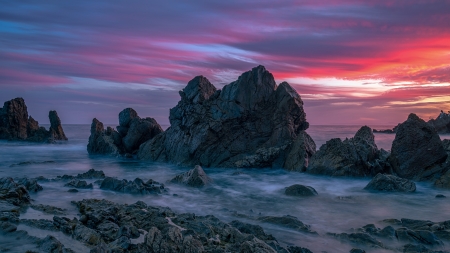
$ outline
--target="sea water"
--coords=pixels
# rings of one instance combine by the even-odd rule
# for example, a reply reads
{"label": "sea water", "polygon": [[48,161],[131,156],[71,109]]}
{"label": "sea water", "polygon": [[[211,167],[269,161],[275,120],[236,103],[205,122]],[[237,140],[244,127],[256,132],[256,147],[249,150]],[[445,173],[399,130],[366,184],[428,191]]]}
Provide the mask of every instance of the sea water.
{"label": "sea water", "polygon": [[[180,213],[189,212],[198,215],[213,215],[227,222],[237,219],[249,223],[257,224],[263,227],[267,233],[273,234],[282,245],[295,245],[308,248],[314,252],[348,252],[353,247],[349,244],[342,243],[325,234],[349,232],[353,228],[358,228],[371,223],[381,228],[388,226],[382,220],[392,218],[403,218],[439,221],[450,220],[450,199],[435,199],[436,194],[450,195],[448,190],[435,189],[429,182],[417,182],[417,192],[412,194],[400,193],[373,193],[362,190],[371,178],[337,178],[285,171],[281,169],[246,169],[204,168],[205,172],[215,181],[212,185],[201,189],[191,188],[166,182],[176,175],[190,169],[163,163],[154,163],[122,158],[103,156],[89,156],[86,150],[90,125],[65,125],[64,129],[70,141],[54,144],[46,144],[0,141],[0,177],[39,177],[54,178],[63,174],[74,175],[85,172],[92,168],[104,171],[106,175],[124,179],[132,180],[138,177],[145,181],[150,178],[165,184],[169,193],[160,195],[134,195],[102,190],[94,183],[94,189],[80,189],[78,193],[69,193],[63,182],[40,182],[44,190],[37,193],[31,193],[33,203],[51,205],[67,209],[67,217],[78,217],[78,212],[71,202],[89,198],[106,199],[119,203],[133,203],[140,200],[150,205],[170,207],[174,211]],[[314,140],[318,148],[331,138],[352,138],[360,126],[311,126],[307,131]],[[254,218],[268,215],[279,216],[292,214],[320,235],[311,235],[264,223],[258,223]],[[59,232],[51,232],[19,225],[19,229],[27,230],[29,234],[43,238],[50,233],[58,238],[65,246],[80,252],[89,251],[84,245]],[[312,198],[297,198],[284,195],[284,188],[294,184],[301,184],[311,186],[316,189],[319,195]],[[389,151],[395,135],[376,133],[375,140],[378,147]],[[21,215],[20,219],[48,219],[52,220],[53,216],[29,208]],[[24,243],[17,240],[16,245],[10,242],[9,248],[18,247]],[[375,129],[385,129],[390,127],[376,125]],[[441,139],[450,139],[449,135],[442,135]],[[385,252],[382,250],[368,250],[372,252]],[[0,242],[8,239],[0,236]],[[445,245],[445,249],[450,249],[450,245]],[[237,171],[244,172],[233,175]],[[86,180],[90,183],[96,180]]]}

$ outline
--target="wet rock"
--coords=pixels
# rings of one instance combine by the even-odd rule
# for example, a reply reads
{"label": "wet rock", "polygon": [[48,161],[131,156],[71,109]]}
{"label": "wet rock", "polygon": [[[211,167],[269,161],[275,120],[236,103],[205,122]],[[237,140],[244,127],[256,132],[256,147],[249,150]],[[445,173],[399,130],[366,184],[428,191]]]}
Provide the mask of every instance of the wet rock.
{"label": "wet rock", "polygon": [[3,200],[12,204],[18,206],[29,204],[31,199],[29,194],[25,186],[16,183],[12,178],[8,177],[2,177],[4,178],[0,178],[0,201]]}
{"label": "wet rock", "polygon": [[407,228],[400,228],[396,230],[396,236],[399,241],[403,241],[407,242],[418,243],[428,245],[443,245],[442,241],[437,238],[432,232],[425,230],[416,230],[414,231]]}
{"label": "wet rock", "polygon": [[38,248],[44,252],[53,253],[60,253],[64,252],[63,249],[64,247],[54,236],[48,235],[46,237],[38,242]]}
{"label": "wet rock", "polygon": [[77,224],[74,229],[72,234],[75,239],[81,241],[90,245],[96,245],[100,243],[101,242],[101,238],[99,234],[94,230],[87,227],[81,224]]}
{"label": "wet rock", "polygon": [[106,177],[103,171],[99,170],[100,171],[96,171],[95,169],[90,169],[90,170],[84,173],[78,174],[76,177],[76,178],[81,179],[91,179],[104,178]]}
{"label": "wet rock", "polygon": [[256,238],[252,238],[254,239],[244,242],[240,247],[240,251],[238,252],[258,253],[276,253],[276,251],[267,244],[264,242]]}
{"label": "wet rock", "polygon": [[[227,167],[283,167],[293,170],[302,170],[312,151],[312,139],[303,131],[309,127],[303,107],[303,103],[299,95],[288,83],[284,82],[277,86],[273,77],[263,66],[258,66],[250,71],[243,73],[238,80],[227,85],[221,90],[217,90],[205,77],[199,76],[192,79],[180,93],[181,99],[175,108],[171,108],[169,117],[171,125],[165,132],[146,142],[139,147],[138,158],[148,160],[174,163],[186,166]],[[293,158],[292,163],[286,163],[288,155]],[[292,148],[298,150],[298,154],[291,152]],[[298,141],[294,143],[300,134]]]}
{"label": "wet rock", "polygon": [[292,142],[290,150],[287,155],[286,160],[284,166],[285,169],[291,171],[299,171],[304,172],[309,165],[310,159],[316,152],[316,146],[312,138],[304,131],[300,131],[293,143]]}
{"label": "wet rock", "polygon": [[3,108],[0,108],[0,139],[15,140],[21,140],[35,142],[53,142],[56,140],[67,140],[62,129],[61,122],[56,112],[57,111],[49,111],[49,117],[51,126],[48,131],[44,128],[39,126],[38,122],[28,115],[27,107],[23,99],[24,98],[16,98],[5,102]]}
{"label": "wet rock", "polygon": [[442,109],[439,115],[436,119],[430,119],[427,123],[431,126],[439,133],[445,134],[446,133],[450,133],[450,111],[449,113],[445,113]]}
{"label": "wet rock", "polygon": [[332,233],[327,233],[327,234],[337,238],[342,241],[347,242],[349,242],[356,245],[361,245],[372,248],[384,248],[384,246],[381,242],[370,235],[366,233],[349,233],[351,234],[345,233],[338,234]]}
{"label": "wet rock", "polygon": [[45,230],[53,231],[57,231],[59,230],[58,227],[55,226],[53,221],[48,220],[44,219],[21,219],[20,222],[22,224],[32,227]]}
{"label": "wet rock", "polygon": [[81,189],[93,189],[93,187],[92,183],[88,184],[87,183],[86,181],[82,180],[75,179],[73,180],[63,186],[70,187]]}
{"label": "wet rock", "polygon": [[164,185],[150,179],[146,182],[139,178],[137,178],[133,181],[129,181],[125,179],[121,180],[110,177],[106,177],[102,182],[99,189],[109,190],[126,193],[137,194],[147,194],[162,193],[164,190]]}
{"label": "wet rock", "polygon": [[450,189],[450,170],[449,170],[445,173],[434,182],[434,186],[438,188],[446,189]]}
{"label": "wet rock", "polygon": [[350,250],[350,253],[365,253],[367,252],[363,250],[358,248],[354,248]]}
{"label": "wet rock", "polygon": [[389,160],[394,171],[399,177],[415,180],[424,180],[432,178],[443,173],[444,172],[441,164],[446,161],[448,155],[445,150],[438,134],[434,128],[429,125],[415,114],[410,114],[407,120],[400,125],[397,131],[396,136],[392,144],[391,153]]}
{"label": "wet rock", "polygon": [[75,193],[80,192],[76,189],[69,189],[68,192],[73,193]]}
{"label": "wet rock", "polygon": [[55,161],[23,161],[25,162],[14,163],[16,164],[12,164],[8,167],[26,166],[28,165],[41,164],[46,164],[55,163]]}
{"label": "wet rock", "polygon": [[308,250],[310,249],[294,246],[289,246],[288,249],[289,253],[312,253],[312,251]]}
{"label": "wet rock", "polygon": [[17,230],[17,226],[7,221],[0,221],[0,232],[7,233],[9,233],[13,232]]}
{"label": "wet rock", "polygon": [[61,215],[65,214],[67,210],[65,209],[53,206],[40,204],[36,204],[38,205],[30,205],[31,208],[36,210],[41,211],[48,214]]}
{"label": "wet rock", "polygon": [[437,198],[446,198],[446,196],[442,194],[438,194],[434,197]]}
{"label": "wet rock", "polygon": [[183,184],[194,187],[202,187],[211,183],[212,179],[208,177],[200,165],[196,165],[194,169],[189,170],[188,172],[182,173],[176,176],[172,179],[171,178],[170,182]]}
{"label": "wet rock", "polygon": [[305,224],[302,222],[296,217],[288,215],[287,215],[279,217],[275,216],[266,216],[258,217],[257,220],[262,222],[269,223],[296,230],[302,232],[313,233],[317,233],[310,229],[310,226]]}
{"label": "wet rock", "polygon": [[300,196],[305,197],[318,195],[318,194],[314,188],[310,186],[306,186],[298,184],[295,184],[290,186],[285,189],[285,194],[289,196]]}
{"label": "wet rock", "polygon": [[416,191],[416,187],[415,183],[407,179],[400,178],[396,176],[393,175],[383,174],[380,173],[375,176],[368,184],[364,189],[367,190],[375,191],[394,192],[414,192]]}
{"label": "wet rock", "polygon": [[246,234],[250,234],[255,235],[258,239],[263,240],[275,240],[275,238],[271,235],[267,235],[264,231],[262,227],[258,225],[254,225],[246,223],[236,220],[235,220],[231,222],[230,225],[236,228],[241,232]]}
{"label": "wet rock", "polygon": [[108,248],[111,249],[112,252],[126,252],[130,246],[131,242],[130,238],[129,238],[125,236],[122,236],[120,237],[114,241],[108,244]]}
{"label": "wet rock", "polygon": [[388,171],[389,167],[385,160],[387,158],[386,151],[378,149],[375,143],[373,134],[371,128],[364,126],[357,131],[354,137],[343,141],[338,138],[332,139],[326,142],[311,158],[309,166],[305,171],[309,173],[336,176],[375,176],[376,174]]}
{"label": "wet rock", "polygon": [[89,154],[103,154],[131,156],[131,154],[135,153],[141,144],[151,139],[163,131],[159,124],[152,118],[145,118],[141,119],[137,114],[136,111],[131,108],[126,108],[119,113],[119,126],[117,126],[117,131],[109,127],[105,130],[102,123],[96,119],[94,119],[91,127],[91,134],[89,138],[88,150]]}
{"label": "wet rock", "polygon": [[37,183],[37,179],[29,178],[15,178],[14,181],[18,184],[25,186],[26,189],[30,192],[37,192],[43,190],[43,187]]}

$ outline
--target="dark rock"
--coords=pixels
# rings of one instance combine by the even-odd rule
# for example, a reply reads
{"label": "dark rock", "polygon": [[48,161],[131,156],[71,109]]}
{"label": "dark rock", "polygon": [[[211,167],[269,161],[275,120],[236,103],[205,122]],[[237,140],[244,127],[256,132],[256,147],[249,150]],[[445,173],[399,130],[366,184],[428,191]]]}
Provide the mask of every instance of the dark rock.
{"label": "dark rock", "polygon": [[441,194],[438,194],[434,197],[437,198],[446,198],[446,196]]}
{"label": "dark rock", "polygon": [[407,228],[400,228],[396,230],[396,236],[399,241],[403,241],[407,242],[418,243],[428,245],[443,245],[442,241],[437,238],[432,232],[424,230],[416,230],[414,231]]}
{"label": "dark rock", "polygon": [[303,197],[309,196],[313,196],[318,195],[318,194],[314,188],[310,186],[306,186],[298,184],[296,184],[291,186],[290,186],[285,189],[285,194],[289,196],[305,196]]}
{"label": "dark rock", "polygon": [[96,231],[81,224],[77,224],[74,228],[73,233],[74,234],[72,234],[75,239],[83,242],[90,245],[96,245],[100,243],[101,241],[101,237]]}
{"label": "dark rock", "polygon": [[117,155],[121,152],[110,135],[106,135],[104,130],[103,123],[94,118],[92,122],[91,127],[89,141],[87,146],[87,150],[89,154],[104,154]]}
{"label": "dark rock", "polygon": [[75,179],[73,180],[63,186],[70,187],[81,189],[93,189],[93,187],[92,183],[88,184],[87,183],[86,181],[82,180]]}
{"label": "dark rock", "polygon": [[21,219],[20,222],[22,224],[32,227],[45,230],[54,231],[58,231],[58,228],[55,226],[53,221],[44,219],[38,219],[40,220],[34,219]]}
{"label": "dark rock", "polygon": [[16,183],[12,178],[8,177],[3,177],[5,178],[0,178],[0,200],[3,200],[12,204],[18,206],[29,204],[31,199],[29,194],[25,186]]}
{"label": "dark rock", "polygon": [[97,171],[93,169],[90,169],[90,170],[84,173],[79,174],[75,177],[77,178],[80,179],[96,179],[100,178],[101,179],[106,177],[103,171]]}
{"label": "dark rock", "polygon": [[306,248],[303,248],[295,246],[289,246],[288,249],[289,253],[311,253],[313,252],[308,249]]}
{"label": "dark rock", "polygon": [[59,117],[55,111],[50,111],[49,116],[51,126],[48,132],[45,128],[39,126],[38,122],[28,115],[27,107],[24,102],[23,98],[16,98],[5,102],[3,108],[0,109],[0,139],[15,140],[22,140],[34,142],[53,142],[56,140],[67,140],[64,134]]}
{"label": "dark rock", "polygon": [[126,152],[132,153],[138,149],[141,144],[151,139],[155,136],[163,131],[159,124],[157,123],[155,119],[151,118],[139,119],[141,118],[135,118],[131,120],[129,128],[126,135],[123,137],[122,141]]}
{"label": "dark rock", "polygon": [[281,226],[288,228],[289,228],[302,232],[313,233],[317,233],[310,229],[310,226],[305,224],[296,218],[296,217],[288,215],[287,215],[279,217],[275,216],[266,216],[258,217],[257,220],[263,222]]}
{"label": "dark rock", "polygon": [[400,178],[396,176],[392,175],[382,174],[380,173],[375,176],[367,185],[364,189],[367,190],[375,191],[396,192],[414,192],[416,191],[416,187],[415,183],[407,179]]}
{"label": "dark rock", "polygon": [[17,226],[7,221],[0,221],[0,232],[7,233],[9,233],[13,232],[17,230]]}
{"label": "dark rock", "polygon": [[385,161],[387,157],[384,150],[378,150],[374,140],[374,136],[371,129],[366,126],[362,126],[357,132],[354,137],[343,141],[338,138],[332,139],[328,141],[320,147],[319,151],[312,156],[309,166],[306,171],[309,173],[336,176],[374,176],[379,173],[387,171],[389,167]]}
{"label": "dark rock", "polygon": [[67,210],[65,209],[53,206],[47,205],[37,204],[39,205],[30,205],[31,208],[37,210],[41,211],[48,214],[61,215],[65,214]]}
{"label": "dark rock", "polygon": [[137,178],[133,181],[129,181],[125,179],[121,180],[110,177],[106,177],[102,182],[99,189],[109,190],[126,193],[137,194],[149,194],[162,193],[164,190],[164,185],[157,182],[151,179],[146,182],[139,178]]}
{"label": "dark rock", "polygon": [[32,178],[15,178],[14,180],[17,184],[25,186],[26,189],[30,192],[37,192],[43,190],[43,187],[37,183],[37,180]]}
{"label": "dark rock", "polygon": [[263,240],[275,240],[275,238],[271,235],[267,235],[264,231],[262,227],[258,225],[254,225],[235,220],[230,223],[230,225],[236,228],[241,232],[246,234],[250,234],[255,235],[258,239]]}
{"label": "dark rock", "polygon": [[345,233],[338,234],[332,233],[328,233],[328,235],[330,235],[339,239],[342,241],[348,242],[352,243],[356,245],[361,245],[373,248],[384,248],[384,246],[381,242],[370,235],[366,233],[349,233],[351,234]]}
{"label": "dark rock", "polygon": [[44,252],[53,253],[62,253],[64,247],[54,236],[48,235],[46,237],[38,242],[38,248]]}
{"label": "dark rock", "polygon": [[354,248],[350,250],[350,253],[366,253],[366,251],[358,248]]}
{"label": "dark rock", "polygon": [[450,170],[449,170],[441,176],[434,182],[434,186],[438,188],[449,189],[450,189]]}
{"label": "dark rock", "polygon": [[391,134],[395,134],[398,129],[398,128],[400,124],[398,124],[398,125],[393,128],[394,129],[389,129],[381,130],[373,129],[373,132],[376,133],[382,133]]}
{"label": "dark rock", "polygon": [[439,133],[444,133],[442,134],[449,133],[450,133],[450,112],[448,113],[446,113],[441,110],[441,112],[437,118],[429,120],[427,123],[431,126]]}
{"label": "dark rock", "polygon": [[442,172],[443,169],[440,165],[446,160],[448,155],[445,151],[439,136],[434,128],[429,125],[424,121],[414,114],[410,114],[407,120],[400,125],[397,131],[391,150],[391,155],[389,159],[391,165],[395,173],[402,178],[417,180],[424,180],[429,179]]}
{"label": "dark rock", "polygon": [[170,182],[183,184],[194,187],[202,187],[211,183],[212,179],[208,177],[200,165],[196,165],[194,169],[192,169],[187,172],[178,175],[171,179]]}
{"label": "dark rock", "polygon": [[68,192],[73,193],[80,192],[76,189],[69,189]]}
{"label": "dark rock", "polygon": [[304,131],[300,131],[293,143],[292,142],[290,150],[287,155],[284,167],[286,170],[295,171],[306,171],[309,165],[309,161],[312,156],[316,153],[316,146],[312,138]]}
{"label": "dark rock", "polygon": [[[181,100],[178,105],[170,110],[170,121],[171,125],[165,132],[146,142],[139,147],[138,158],[142,159],[165,162],[170,162],[186,166],[227,167],[283,167],[293,170],[302,170],[313,151],[312,139],[303,131],[308,128],[302,100],[295,90],[286,81],[277,86],[273,77],[263,66],[259,66],[239,76],[238,80],[227,85],[221,90],[217,90],[204,76],[198,76],[191,80],[185,88],[180,92]],[[298,150],[298,154],[291,153],[292,148]],[[287,163],[288,154],[292,161]],[[295,142],[299,134],[302,136]]]}
{"label": "dark rock", "polygon": [[14,163],[16,164],[12,164],[8,167],[24,166],[38,164],[44,164],[55,163],[55,161],[23,161],[25,162]]}

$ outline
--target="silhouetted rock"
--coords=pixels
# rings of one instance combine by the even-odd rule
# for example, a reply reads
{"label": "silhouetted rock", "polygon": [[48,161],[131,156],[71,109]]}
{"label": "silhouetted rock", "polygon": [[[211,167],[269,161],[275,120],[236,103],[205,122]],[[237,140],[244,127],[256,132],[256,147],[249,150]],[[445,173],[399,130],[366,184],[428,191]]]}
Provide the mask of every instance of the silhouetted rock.
{"label": "silhouetted rock", "polygon": [[306,171],[309,173],[336,176],[373,176],[378,173],[382,173],[388,170],[389,166],[386,161],[388,154],[382,149],[378,151],[371,128],[364,126],[357,131],[354,137],[343,141],[339,138],[335,138],[328,141],[312,156],[309,166]]}
{"label": "silhouetted rock", "polygon": [[436,119],[432,119],[427,122],[430,125],[439,133],[450,133],[450,111],[447,113],[441,110],[440,114],[439,115]]}
{"label": "silhouetted rock", "polygon": [[[189,166],[199,165],[209,167],[283,167],[293,170],[303,170],[311,154],[315,152],[313,141],[304,131],[309,127],[303,107],[303,103],[299,95],[288,83],[284,82],[277,86],[273,77],[263,66],[259,66],[242,74],[236,81],[224,86],[222,90],[218,90],[204,76],[198,76],[191,80],[183,90],[179,92],[181,97],[178,105],[170,110],[170,121],[171,125],[166,131],[140,146],[138,157],[142,159],[174,163]],[[288,155],[294,160],[290,163],[286,163]],[[294,148],[298,151],[290,154]]]}
{"label": "silhouetted rock", "polygon": [[0,109],[0,139],[15,140],[21,140],[33,142],[54,142],[57,140],[67,140],[62,128],[60,119],[55,111],[49,111],[49,117],[51,126],[48,131],[43,127],[39,127],[38,122],[28,115],[27,107],[23,99],[24,98],[16,98],[5,102],[3,108]]}
{"label": "silhouetted rock", "polygon": [[395,134],[400,124],[399,124],[392,129],[387,129],[381,130],[373,129],[373,133],[382,133],[391,134]]}
{"label": "silhouetted rock", "polygon": [[159,124],[152,118],[146,118],[142,119],[138,116],[136,111],[131,108],[126,108],[119,113],[119,126],[117,126],[117,131],[110,127],[105,130],[101,122],[94,118],[91,127],[91,134],[89,138],[89,143],[87,149],[89,154],[101,154],[120,155],[118,154],[129,156],[137,151],[141,144],[151,139],[163,131]]}
{"label": "silhouetted rock", "polygon": [[372,179],[364,189],[367,190],[377,191],[396,192],[414,192],[416,191],[416,187],[415,183],[407,179],[396,177],[398,176],[383,174],[379,173]]}
{"label": "silhouetted rock", "polygon": [[176,176],[172,179],[171,178],[170,182],[183,184],[194,187],[201,187],[206,185],[212,182],[212,179],[208,177],[200,165],[196,165],[194,169],[189,170],[188,172],[182,173]]}
{"label": "silhouetted rock", "polygon": [[424,180],[432,178],[443,173],[445,169],[440,165],[446,161],[448,155],[445,151],[439,136],[434,128],[414,114],[410,114],[407,120],[401,124],[398,129],[394,140],[392,144],[391,153],[389,161],[394,171],[398,176],[409,179],[418,180]]}
{"label": "silhouetted rock", "polygon": [[151,179],[146,182],[139,178],[137,178],[133,181],[129,181],[125,179],[121,180],[114,178],[110,177],[106,177],[102,182],[99,189],[109,190],[126,193],[137,194],[141,194],[162,193],[164,190],[164,185],[157,182]]}
{"label": "silhouetted rock", "polygon": [[88,184],[87,183],[86,181],[82,180],[75,179],[73,180],[63,186],[69,187],[81,189],[92,189],[93,187],[92,183]]}
{"label": "silhouetted rock", "polygon": [[306,186],[298,184],[297,184],[289,186],[285,190],[285,194],[289,196],[301,196],[305,197],[310,196],[314,196],[318,194],[314,188],[310,186]]}

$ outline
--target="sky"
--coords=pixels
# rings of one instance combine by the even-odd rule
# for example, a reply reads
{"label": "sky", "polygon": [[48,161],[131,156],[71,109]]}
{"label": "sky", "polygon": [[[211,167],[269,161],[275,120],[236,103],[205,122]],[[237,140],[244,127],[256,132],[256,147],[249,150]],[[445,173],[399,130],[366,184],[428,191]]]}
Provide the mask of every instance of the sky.
{"label": "sky", "polygon": [[57,110],[63,124],[89,124],[94,117],[107,124],[117,124],[119,111],[128,107],[134,108],[141,117],[153,117],[162,125],[168,125],[169,109],[175,106],[180,99],[178,92],[195,76],[204,75],[219,89],[237,79],[239,75],[259,65],[264,65],[274,76],[277,82],[287,81],[301,95],[308,120],[312,125],[394,125],[405,120],[409,113],[415,113],[426,120],[450,109],[450,1],[392,0],[328,0],[281,1],[265,0],[246,1],[240,0],[215,1],[207,0],[173,1],[123,1],[107,0],[85,1],[2,1],[0,11],[0,103],[16,97],[24,97],[30,115],[42,124],[48,123],[48,110]]}

